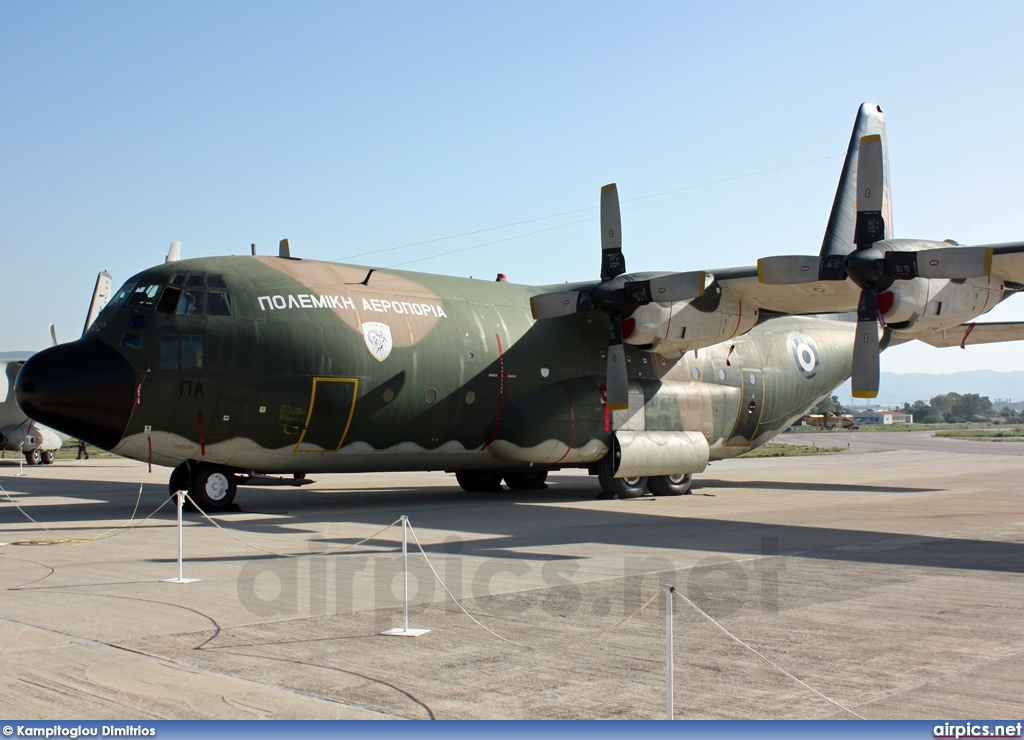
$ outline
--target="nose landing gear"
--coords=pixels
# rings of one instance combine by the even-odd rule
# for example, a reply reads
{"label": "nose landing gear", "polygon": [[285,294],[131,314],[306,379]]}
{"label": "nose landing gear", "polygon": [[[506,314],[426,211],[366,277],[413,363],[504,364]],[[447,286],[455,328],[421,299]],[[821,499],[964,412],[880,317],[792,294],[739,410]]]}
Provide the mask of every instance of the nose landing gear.
{"label": "nose landing gear", "polygon": [[169,480],[169,488],[172,496],[179,490],[186,490],[190,497],[201,510],[211,512],[226,510],[232,503],[237,492],[237,481],[231,469],[225,466],[187,461],[174,469]]}

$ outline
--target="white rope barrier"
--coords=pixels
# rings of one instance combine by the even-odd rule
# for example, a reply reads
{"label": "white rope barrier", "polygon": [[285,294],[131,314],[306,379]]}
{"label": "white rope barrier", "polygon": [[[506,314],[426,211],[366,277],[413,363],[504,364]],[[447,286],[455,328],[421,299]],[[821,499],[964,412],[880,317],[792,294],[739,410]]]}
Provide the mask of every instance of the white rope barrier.
{"label": "white rope barrier", "polygon": [[561,649],[585,643],[595,639],[616,629],[638,615],[654,602],[659,596],[658,592],[654,593],[652,597],[636,610],[613,625],[584,638],[564,643],[552,645],[533,645],[512,640],[501,635],[484,625],[469,612],[450,591],[435,569],[418,538],[415,530],[410,523],[409,527],[417,546],[438,583],[456,606],[472,621],[478,626],[496,638],[504,642],[527,649],[539,650],[548,649],[552,650]]}
{"label": "white rope barrier", "polygon": [[786,670],[731,632],[679,591],[673,592],[688,604],[706,619],[716,626],[731,639],[786,676],[834,706],[859,719],[867,719],[849,708],[830,698]]}

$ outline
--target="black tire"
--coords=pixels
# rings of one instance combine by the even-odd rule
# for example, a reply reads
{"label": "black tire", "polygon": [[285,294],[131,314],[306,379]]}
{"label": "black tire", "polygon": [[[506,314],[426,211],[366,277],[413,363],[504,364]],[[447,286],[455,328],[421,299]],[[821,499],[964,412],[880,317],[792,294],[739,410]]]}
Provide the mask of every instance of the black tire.
{"label": "black tire", "polygon": [[188,463],[183,463],[174,468],[170,476],[168,485],[170,495],[173,497],[178,490],[189,490],[189,486],[190,472],[188,467]]}
{"label": "black tire", "polygon": [[631,499],[643,496],[647,491],[647,477],[625,478],[618,478],[614,477],[612,466],[612,454],[608,453],[597,465],[598,478],[602,491],[607,498]]}
{"label": "black tire", "polygon": [[538,490],[547,488],[546,481],[548,471],[521,471],[519,472],[508,473],[504,475],[504,482],[511,490]]}
{"label": "black tire", "polygon": [[459,484],[465,491],[475,493],[501,491],[501,474],[491,471],[461,471],[456,473],[456,477]]}
{"label": "black tire", "polygon": [[193,472],[189,487],[189,494],[194,503],[202,510],[206,512],[226,510],[232,503],[237,491],[237,485],[235,477],[230,469],[223,466],[204,464],[197,465]]}
{"label": "black tire", "polygon": [[36,450],[29,451],[24,453],[27,465],[40,465],[42,457],[40,450],[36,449]]}
{"label": "black tire", "polygon": [[53,450],[43,450],[41,453],[41,463],[45,465],[52,465],[55,459],[55,455]]}
{"label": "black tire", "polygon": [[656,496],[675,496],[687,494],[691,493],[692,478],[692,474],[683,474],[678,476],[653,476],[648,478],[647,485],[652,494]]}

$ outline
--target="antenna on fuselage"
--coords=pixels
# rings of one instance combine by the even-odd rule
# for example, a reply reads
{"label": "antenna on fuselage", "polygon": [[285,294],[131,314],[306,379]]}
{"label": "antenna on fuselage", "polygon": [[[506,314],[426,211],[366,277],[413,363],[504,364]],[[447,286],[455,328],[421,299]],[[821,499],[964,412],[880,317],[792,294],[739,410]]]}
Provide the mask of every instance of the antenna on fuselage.
{"label": "antenna on fuselage", "polygon": [[165,259],[165,263],[177,261],[180,259],[181,241],[173,241],[170,245],[168,253]]}
{"label": "antenna on fuselage", "polygon": [[257,252],[256,245],[257,244],[253,243],[251,245],[251,252],[252,256],[256,256]]}
{"label": "antenna on fuselage", "polygon": [[288,239],[281,239],[279,246],[279,257],[284,258],[291,258]]}

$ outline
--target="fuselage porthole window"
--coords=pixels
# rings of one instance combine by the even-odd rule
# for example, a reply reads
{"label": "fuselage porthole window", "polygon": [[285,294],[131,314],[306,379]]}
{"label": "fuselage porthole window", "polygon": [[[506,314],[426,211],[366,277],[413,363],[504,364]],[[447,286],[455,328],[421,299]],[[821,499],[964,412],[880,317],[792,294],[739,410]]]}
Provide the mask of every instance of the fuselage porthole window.
{"label": "fuselage porthole window", "polygon": [[121,347],[132,349],[141,349],[143,336],[143,333],[138,331],[127,331],[122,335]]}

